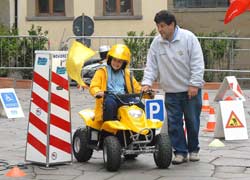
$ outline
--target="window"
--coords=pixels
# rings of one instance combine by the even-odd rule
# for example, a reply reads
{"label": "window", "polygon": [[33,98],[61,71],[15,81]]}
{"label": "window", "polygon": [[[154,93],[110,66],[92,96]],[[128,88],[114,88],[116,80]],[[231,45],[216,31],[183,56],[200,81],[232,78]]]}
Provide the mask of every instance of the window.
{"label": "window", "polygon": [[228,7],[229,5],[229,1],[227,0],[174,0],[174,7],[177,8],[219,8]]}
{"label": "window", "polygon": [[132,16],[133,14],[133,4],[132,0],[103,0],[104,17],[105,16]]}
{"label": "window", "polygon": [[36,0],[37,8],[37,16],[65,16],[65,1],[63,0]]}
{"label": "window", "polygon": [[142,18],[142,0],[95,0],[95,13],[94,20],[141,20]]}

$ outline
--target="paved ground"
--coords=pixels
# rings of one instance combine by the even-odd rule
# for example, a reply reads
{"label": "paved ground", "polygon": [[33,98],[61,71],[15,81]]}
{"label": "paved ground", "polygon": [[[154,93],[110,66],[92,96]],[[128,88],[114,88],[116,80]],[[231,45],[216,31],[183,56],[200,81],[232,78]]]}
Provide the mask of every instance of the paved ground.
{"label": "paved ground", "polygon": [[[208,145],[214,138],[214,133],[210,133],[202,131],[207,122],[204,113],[201,121],[200,142],[201,149],[200,153],[201,161],[197,162],[190,162],[180,165],[171,165],[167,170],[161,170],[156,168],[152,155],[148,154],[139,156],[136,160],[123,162],[119,171],[112,173],[106,171],[103,166],[102,152],[95,152],[89,163],[79,163],[74,159],[73,163],[59,165],[47,168],[33,164],[29,164],[19,167],[28,175],[20,179],[52,180],[59,179],[63,180],[98,179],[139,179],[150,180],[155,179],[159,180],[168,179],[193,179],[202,180],[211,179],[250,179],[250,145],[249,140],[233,141],[223,141],[225,147],[219,148],[209,147]],[[3,175],[10,170],[5,167],[24,163],[25,150],[30,96],[30,90],[20,89],[15,89],[25,114],[25,118],[15,119],[11,119],[1,116],[0,121],[0,179],[13,179]],[[87,92],[80,92],[73,87],[70,93],[71,97],[72,115],[72,128],[75,129],[83,124],[77,113],[81,109],[93,106],[94,99],[89,96]],[[250,95],[250,91],[244,91],[248,100],[244,103],[246,119],[248,124],[248,132],[250,126],[249,120],[250,104],[249,99]],[[209,91],[210,105],[217,106],[212,101],[216,91]]]}

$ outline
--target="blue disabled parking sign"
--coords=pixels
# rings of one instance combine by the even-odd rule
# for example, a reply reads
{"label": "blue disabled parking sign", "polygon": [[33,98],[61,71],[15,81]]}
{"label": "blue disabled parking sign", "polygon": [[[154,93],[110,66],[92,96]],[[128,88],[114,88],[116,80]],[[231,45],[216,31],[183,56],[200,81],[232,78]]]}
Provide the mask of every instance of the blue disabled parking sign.
{"label": "blue disabled parking sign", "polygon": [[12,88],[2,88],[4,89],[0,89],[0,99],[2,103],[2,105],[8,118],[15,118],[24,117],[24,114],[21,107],[17,97],[14,89]]}
{"label": "blue disabled parking sign", "polygon": [[13,92],[8,92],[4,93],[1,93],[1,97],[3,100],[4,105],[5,103],[6,108],[13,108],[18,107],[18,104],[15,96]]}
{"label": "blue disabled parking sign", "polygon": [[164,103],[162,99],[154,99],[150,100],[146,100],[145,103],[145,107],[146,117],[149,119],[157,119],[163,121],[164,121],[164,115],[165,111],[164,110]]}

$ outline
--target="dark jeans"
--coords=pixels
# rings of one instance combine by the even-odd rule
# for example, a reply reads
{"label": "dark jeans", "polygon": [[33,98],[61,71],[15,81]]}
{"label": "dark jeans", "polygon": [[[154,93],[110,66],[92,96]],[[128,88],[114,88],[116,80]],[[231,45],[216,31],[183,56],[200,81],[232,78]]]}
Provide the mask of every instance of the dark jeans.
{"label": "dark jeans", "polygon": [[[104,99],[104,104],[103,115],[103,119],[104,121],[111,120],[117,120],[117,114],[118,108],[122,106],[123,105],[115,96],[111,95],[107,95]],[[125,103],[133,101],[138,102],[138,100],[134,98],[125,98],[127,99],[122,99]],[[136,105],[144,110],[144,104],[141,102],[140,102],[137,104]]]}
{"label": "dark jeans", "polygon": [[[165,104],[167,112],[168,124],[168,131],[175,154],[180,154],[187,157],[187,153],[194,152],[198,152],[200,148],[199,147],[199,139],[198,139],[200,124],[200,116],[202,104],[201,94],[201,90],[199,89],[197,96],[193,97],[190,100],[188,97],[187,92],[175,93],[166,93],[165,100]],[[183,114],[184,116],[187,132],[187,140],[186,140],[183,128]]]}

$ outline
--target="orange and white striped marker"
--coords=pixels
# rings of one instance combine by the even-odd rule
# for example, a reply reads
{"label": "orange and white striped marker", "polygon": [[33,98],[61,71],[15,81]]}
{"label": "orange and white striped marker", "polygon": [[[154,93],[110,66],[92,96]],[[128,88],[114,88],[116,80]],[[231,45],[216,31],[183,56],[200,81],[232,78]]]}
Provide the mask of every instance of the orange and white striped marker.
{"label": "orange and white striped marker", "polygon": [[204,92],[203,96],[202,107],[202,112],[209,112],[210,108],[209,101],[209,96],[207,92]]}
{"label": "orange and white striped marker", "polygon": [[65,66],[67,55],[67,51],[36,51],[36,57],[34,66],[33,79],[30,110],[27,136],[27,140],[25,158],[26,161],[34,162],[46,164],[47,168],[50,164],[69,162],[72,162],[71,141],[71,127],[70,110],[69,87],[68,77]]}
{"label": "orange and white striped marker", "polygon": [[203,130],[209,132],[214,132],[215,128],[216,122],[215,112],[213,107],[210,107],[209,116],[209,118],[205,129]]}

